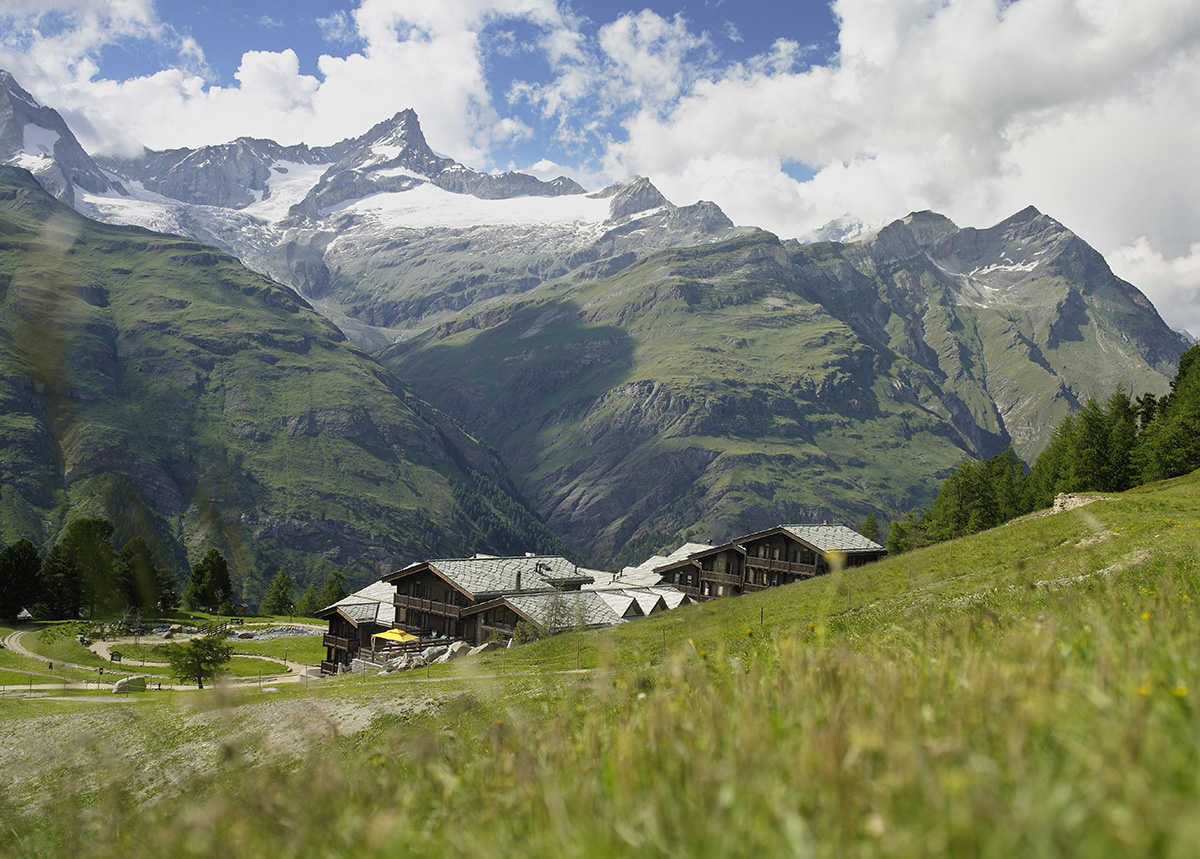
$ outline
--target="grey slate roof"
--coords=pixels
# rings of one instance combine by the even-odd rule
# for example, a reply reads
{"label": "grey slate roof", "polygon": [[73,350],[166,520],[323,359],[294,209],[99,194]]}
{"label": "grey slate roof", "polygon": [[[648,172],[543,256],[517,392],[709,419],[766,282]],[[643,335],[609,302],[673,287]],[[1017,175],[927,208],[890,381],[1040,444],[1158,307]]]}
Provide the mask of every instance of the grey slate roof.
{"label": "grey slate roof", "polygon": [[779,526],[794,536],[825,552],[837,552],[852,553],[884,551],[884,547],[843,525],[804,525],[794,524]]}
{"label": "grey slate roof", "polygon": [[658,584],[662,578],[656,569],[687,558],[696,553],[715,548],[709,544],[688,542],[682,545],[667,556],[655,555],[638,565],[625,567],[620,573],[615,575],[597,576],[596,584],[587,587],[591,589],[604,589],[632,587],[650,587]]}
{"label": "grey slate roof", "polygon": [[392,584],[380,581],[367,586],[318,612],[318,616],[333,610],[338,610],[358,626],[365,622],[391,627],[395,626],[395,607],[394,603],[396,591]]}
{"label": "grey slate roof", "polygon": [[[520,556],[516,557],[483,557],[430,560],[426,563],[462,591],[475,597],[513,593],[551,591],[564,585],[591,583],[600,572],[581,568],[560,556]],[[413,567],[388,576],[394,580]],[[521,581],[518,587],[518,573]]]}
{"label": "grey slate roof", "polygon": [[573,591],[569,592],[542,594],[515,594],[505,597],[505,601],[522,614],[547,631],[552,632],[570,629],[580,625],[587,627],[612,626],[624,621],[595,591]]}

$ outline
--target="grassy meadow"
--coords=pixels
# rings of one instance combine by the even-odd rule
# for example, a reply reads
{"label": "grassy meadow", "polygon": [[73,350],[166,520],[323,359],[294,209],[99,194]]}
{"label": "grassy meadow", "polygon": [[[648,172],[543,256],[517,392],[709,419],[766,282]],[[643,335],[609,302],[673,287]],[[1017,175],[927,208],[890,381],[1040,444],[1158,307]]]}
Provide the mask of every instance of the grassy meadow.
{"label": "grassy meadow", "polygon": [[1191,856],[1200,840],[1200,616],[1200,478],[1199,473],[1054,515],[1036,515],[997,529],[817,580],[659,615],[604,632],[573,633],[472,660],[391,676],[357,674],[313,684],[173,695],[146,693],[103,707],[93,700],[0,699],[0,764],[8,777],[0,799],[0,853],[19,856],[662,856]]}

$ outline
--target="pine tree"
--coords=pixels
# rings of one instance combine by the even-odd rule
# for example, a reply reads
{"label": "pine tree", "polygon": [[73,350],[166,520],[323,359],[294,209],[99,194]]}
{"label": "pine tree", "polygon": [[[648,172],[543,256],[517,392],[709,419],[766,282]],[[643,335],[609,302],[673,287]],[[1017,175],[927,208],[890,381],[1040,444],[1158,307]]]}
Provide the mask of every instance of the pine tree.
{"label": "pine tree", "polygon": [[346,596],[345,583],[345,574],[338,571],[332,571],[328,575],[318,596],[320,604],[318,610],[329,606],[341,600]]}
{"label": "pine tree", "polygon": [[189,608],[210,611],[216,611],[223,606],[230,606],[232,598],[232,588],[227,562],[218,549],[212,547],[199,562],[194,565],[184,596],[185,602]]}
{"label": "pine tree", "polygon": [[1156,416],[1142,433],[1134,455],[1135,469],[1143,483],[1182,475],[1200,467],[1200,345],[1192,347],[1181,357],[1178,370],[1170,394],[1160,400]]}
{"label": "pine tree", "polygon": [[159,571],[155,568],[149,546],[141,536],[135,536],[123,546],[117,556],[115,564],[115,588],[121,604],[125,607],[134,607],[147,611],[153,610],[159,603]]}
{"label": "pine tree", "polygon": [[281,567],[270,583],[264,596],[260,609],[260,614],[272,616],[277,615],[291,615],[294,611],[292,592],[294,584],[291,576],[286,569]]}
{"label": "pine tree", "polygon": [[[39,576],[40,580],[41,604],[47,619],[74,619],[79,617],[81,604],[81,587],[79,571],[69,550],[63,542],[59,542],[51,550],[42,563]],[[38,611],[39,619],[43,619]]]}
{"label": "pine tree", "polygon": [[30,607],[38,601],[38,591],[39,577],[42,561],[35,545],[27,539],[22,539],[0,551],[0,619],[14,619],[23,608]]}
{"label": "pine tree", "polygon": [[870,513],[864,519],[859,530],[860,534],[870,540],[878,543],[879,535],[879,526],[876,514]]}
{"label": "pine tree", "polygon": [[320,603],[317,591],[312,585],[309,585],[295,605],[295,612],[298,617],[314,617],[319,610],[324,607]]}
{"label": "pine tree", "polygon": [[158,598],[157,608],[164,612],[173,611],[179,607],[180,597],[178,590],[178,582],[175,576],[169,569],[160,567],[155,569]]}
{"label": "pine tree", "polygon": [[60,539],[59,544],[65,547],[79,583],[80,607],[86,607],[91,617],[95,616],[98,609],[111,610],[118,608],[114,577],[114,567],[115,555],[112,543],[114,526],[106,520],[95,518],[77,519],[69,524]]}

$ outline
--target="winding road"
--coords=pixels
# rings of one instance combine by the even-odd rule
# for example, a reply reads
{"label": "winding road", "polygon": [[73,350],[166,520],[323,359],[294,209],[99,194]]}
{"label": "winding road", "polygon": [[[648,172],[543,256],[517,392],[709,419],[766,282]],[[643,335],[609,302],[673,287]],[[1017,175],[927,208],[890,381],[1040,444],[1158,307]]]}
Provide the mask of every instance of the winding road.
{"label": "winding road", "polygon": [[[226,678],[236,685],[256,684],[268,680],[271,684],[300,682],[317,675],[307,675],[313,666],[259,654],[239,654],[279,664],[285,668],[285,673],[246,678]],[[25,635],[37,631],[44,626],[34,624],[16,629],[3,638],[4,646],[14,653],[48,665],[50,661],[46,656],[31,651],[23,645],[22,640]],[[21,688],[33,690],[91,689],[114,685],[97,680],[85,681],[66,681],[56,677],[57,683],[32,683]],[[105,671],[117,678],[125,676],[144,676],[156,686],[164,690],[183,691],[195,690],[194,686],[171,683],[159,684],[159,676],[121,670],[120,663],[112,663]],[[111,661],[111,649],[126,644],[133,644],[144,637],[132,637],[95,643],[90,649],[104,660]],[[97,671],[97,666],[85,665],[59,660],[55,665],[87,671]],[[14,669],[19,673],[41,678],[56,678],[53,674],[27,669]],[[167,663],[144,662],[145,667],[170,667]]]}

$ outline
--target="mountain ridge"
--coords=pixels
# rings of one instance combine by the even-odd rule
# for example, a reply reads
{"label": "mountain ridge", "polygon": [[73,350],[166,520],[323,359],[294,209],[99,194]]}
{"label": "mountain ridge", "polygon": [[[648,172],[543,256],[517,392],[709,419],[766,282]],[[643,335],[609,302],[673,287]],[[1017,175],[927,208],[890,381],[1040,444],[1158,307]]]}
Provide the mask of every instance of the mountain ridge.
{"label": "mountain ridge", "polygon": [[497,551],[523,550],[531,542],[559,552],[565,548],[523,507],[501,464],[446,416],[430,408],[291,290],[243,268],[235,259],[193,240],[88,221],[48,196],[27,171],[3,166],[0,179],[0,540],[28,537],[47,546],[71,516],[100,515],[113,520],[122,539],[141,534],[177,573],[212,545],[224,551],[241,585],[240,596],[253,597],[280,566],[287,566],[303,581],[318,581],[335,566],[362,581],[431,554],[472,552],[490,544]]}

